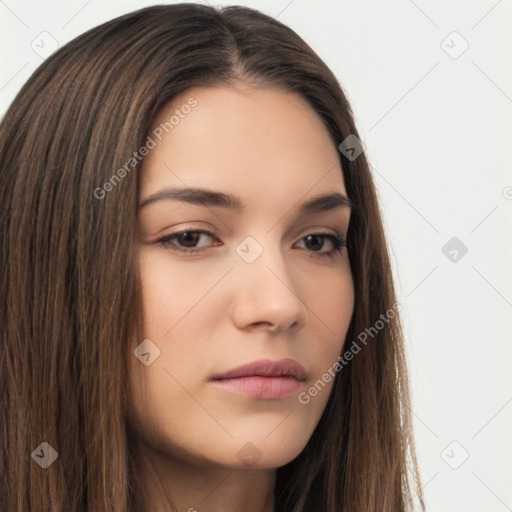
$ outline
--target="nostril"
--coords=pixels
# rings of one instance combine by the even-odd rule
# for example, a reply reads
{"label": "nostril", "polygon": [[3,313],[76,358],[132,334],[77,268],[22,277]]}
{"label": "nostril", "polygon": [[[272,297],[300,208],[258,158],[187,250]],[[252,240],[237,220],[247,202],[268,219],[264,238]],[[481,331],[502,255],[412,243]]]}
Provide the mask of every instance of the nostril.
{"label": "nostril", "polygon": [[256,328],[265,327],[269,330],[273,331],[276,330],[276,325],[270,322],[266,321],[260,321],[256,322],[253,322],[251,325],[252,328]]}

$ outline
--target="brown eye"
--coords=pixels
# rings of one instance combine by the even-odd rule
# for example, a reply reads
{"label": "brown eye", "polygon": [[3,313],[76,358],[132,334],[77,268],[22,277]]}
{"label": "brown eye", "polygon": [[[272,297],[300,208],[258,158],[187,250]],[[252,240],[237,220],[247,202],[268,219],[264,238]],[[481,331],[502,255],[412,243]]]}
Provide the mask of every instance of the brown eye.
{"label": "brown eye", "polygon": [[[314,233],[305,236],[300,240],[305,242],[306,249],[314,253],[318,253],[318,255],[332,256],[338,254],[341,247],[346,246],[346,241],[338,234],[334,235],[329,233]],[[321,250],[325,247],[326,239],[330,242],[331,250]]]}
{"label": "brown eye", "polygon": [[203,248],[209,245],[197,246],[197,243],[206,237],[213,239],[214,237],[213,233],[203,230],[188,230],[177,233],[170,234],[158,240],[157,242],[167,249],[178,252],[187,253],[198,253]]}
{"label": "brown eye", "polygon": [[320,235],[307,235],[309,236],[305,237],[306,243],[306,247],[311,250],[315,251],[319,250],[323,247],[325,240],[325,238]]}
{"label": "brown eye", "polygon": [[184,232],[176,235],[176,239],[180,245],[184,245],[186,247],[194,247],[199,239],[200,237],[200,233],[192,231],[187,231],[189,232]]}

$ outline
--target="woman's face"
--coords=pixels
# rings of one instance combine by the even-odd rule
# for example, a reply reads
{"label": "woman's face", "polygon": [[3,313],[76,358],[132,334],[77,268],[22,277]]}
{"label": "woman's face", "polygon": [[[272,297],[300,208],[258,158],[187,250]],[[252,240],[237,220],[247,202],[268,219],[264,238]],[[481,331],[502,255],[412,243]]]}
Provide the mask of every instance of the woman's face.
{"label": "woman's face", "polygon": [[[346,238],[351,210],[336,199],[327,199],[308,209],[302,207],[317,196],[346,193],[337,150],[320,118],[299,95],[272,87],[255,89],[241,84],[234,87],[196,88],[184,93],[161,112],[154,123],[140,177],[139,253],[145,315],[145,341],[139,340],[132,346],[132,391],[134,398],[130,416],[142,444],[185,462],[207,466],[217,465],[234,468],[276,468],[289,462],[303,450],[325,408],[334,381],[325,378],[316,395],[306,405],[297,398],[327,373],[341,352],[354,306],[354,290],[347,250],[336,248],[336,235]],[[226,373],[254,362],[260,363],[220,380]],[[208,190],[209,195],[185,193],[188,188]]]}

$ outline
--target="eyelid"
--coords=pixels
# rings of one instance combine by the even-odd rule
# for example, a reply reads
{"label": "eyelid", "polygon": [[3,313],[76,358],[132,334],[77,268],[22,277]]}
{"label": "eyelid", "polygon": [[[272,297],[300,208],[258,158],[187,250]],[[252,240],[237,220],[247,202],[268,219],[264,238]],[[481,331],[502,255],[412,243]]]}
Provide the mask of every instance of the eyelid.
{"label": "eyelid", "polygon": [[302,238],[309,235],[314,234],[333,234],[331,235],[342,237],[341,231],[339,231],[335,228],[329,228],[325,226],[313,226],[307,228],[299,233],[295,238]]}

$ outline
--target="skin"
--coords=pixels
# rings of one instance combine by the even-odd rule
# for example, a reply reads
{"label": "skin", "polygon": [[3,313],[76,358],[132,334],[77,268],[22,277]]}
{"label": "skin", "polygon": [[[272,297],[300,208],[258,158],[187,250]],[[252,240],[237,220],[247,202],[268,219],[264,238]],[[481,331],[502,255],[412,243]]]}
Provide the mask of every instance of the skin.
{"label": "skin", "polygon": [[[311,387],[332,366],[342,349],[354,306],[354,291],[347,248],[336,249],[328,236],[307,242],[305,236],[319,233],[347,235],[351,208],[343,207],[298,218],[297,205],[317,195],[337,192],[346,195],[337,148],[320,118],[300,95],[280,88],[238,82],[229,86],[191,89],[167,105],[155,119],[153,128],[165,121],[192,96],[199,102],[144,158],[140,178],[140,203],[165,187],[200,187],[238,196],[246,207],[241,214],[221,207],[192,204],[174,199],[162,199],[139,209],[139,256],[147,336],[161,353],[148,367],[133,356],[131,382],[133,398],[130,417],[140,455],[140,474],[154,511],[172,510],[166,501],[171,498],[180,511],[272,512],[276,468],[293,460],[304,448],[319,420],[332,390],[332,379],[306,406],[298,402],[296,394]],[[261,358],[276,360],[290,357],[302,364],[308,374],[297,393],[283,399],[259,399],[214,386],[209,377]],[[249,264],[235,250],[250,235],[264,251]],[[166,247],[158,241],[167,235],[195,230],[210,230],[215,236],[199,235],[195,243],[175,237]],[[195,248],[200,251],[191,255],[172,251],[170,247]],[[253,456],[251,465],[238,454],[242,447]],[[143,341],[135,340],[132,351]]]}

